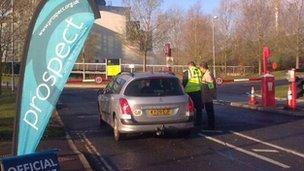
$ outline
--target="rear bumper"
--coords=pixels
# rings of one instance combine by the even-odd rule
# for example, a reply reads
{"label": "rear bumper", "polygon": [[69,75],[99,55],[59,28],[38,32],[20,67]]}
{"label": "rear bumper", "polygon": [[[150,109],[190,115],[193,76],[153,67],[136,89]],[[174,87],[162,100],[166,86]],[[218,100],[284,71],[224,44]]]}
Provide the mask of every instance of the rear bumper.
{"label": "rear bumper", "polygon": [[150,132],[155,132],[159,129],[163,128],[166,130],[188,130],[194,128],[194,124],[193,121],[189,121],[187,122],[171,123],[153,124],[149,124],[142,125],[138,124],[134,125],[120,123],[119,127],[119,131],[122,133],[131,133]]}

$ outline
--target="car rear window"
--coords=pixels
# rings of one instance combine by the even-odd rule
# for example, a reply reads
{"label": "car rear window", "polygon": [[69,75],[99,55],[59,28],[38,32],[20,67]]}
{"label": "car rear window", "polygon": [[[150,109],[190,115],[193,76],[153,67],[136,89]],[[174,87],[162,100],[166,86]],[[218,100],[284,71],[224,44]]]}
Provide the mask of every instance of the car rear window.
{"label": "car rear window", "polygon": [[137,79],[133,81],[126,87],[124,95],[128,96],[145,97],[166,96],[175,96],[184,95],[181,85],[178,79],[178,78],[159,77],[157,78],[151,78]]}

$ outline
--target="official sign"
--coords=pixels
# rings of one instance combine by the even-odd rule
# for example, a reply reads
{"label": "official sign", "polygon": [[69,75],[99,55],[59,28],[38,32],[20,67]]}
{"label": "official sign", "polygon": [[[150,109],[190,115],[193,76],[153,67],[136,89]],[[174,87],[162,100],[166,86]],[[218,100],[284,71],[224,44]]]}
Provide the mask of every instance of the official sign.
{"label": "official sign", "polygon": [[107,66],[106,64],[106,70],[107,76],[115,76],[119,74],[120,72],[121,74],[121,63],[120,59],[107,59],[106,62]]}
{"label": "official sign", "polygon": [[57,155],[57,151],[53,150],[54,151],[50,151],[44,152],[31,154],[27,155],[23,155],[16,157],[1,159],[3,171],[51,171],[49,170],[56,171],[60,171],[60,168]]}
{"label": "official sign", "polygon": [[17,111],[17,120],[20,122],[15,124],[19,133],[17,137],[15,135],[15,146],[15,150],[18,143],[18,155],[30,154],[34,152],[42,136],[65,84],[76,61],[81,51],[87,37],[94,23],[95,19],[99,17],[99,12],[94,4],[94,0],[42,0],[32,19],[26,43],[26,46],[22,63],[19,93]]}
{"label": "official sign", "polygon": [[276,62],[272,62],[272,69],[275,70],[278,68],[278,63]]}

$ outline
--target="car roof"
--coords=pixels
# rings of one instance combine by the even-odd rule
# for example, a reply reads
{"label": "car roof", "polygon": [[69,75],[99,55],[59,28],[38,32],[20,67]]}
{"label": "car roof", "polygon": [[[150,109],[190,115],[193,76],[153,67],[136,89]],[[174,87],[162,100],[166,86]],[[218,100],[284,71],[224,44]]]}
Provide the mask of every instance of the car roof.
{"label": "car roof", "polygon": [[173,73],[165,72],[136,72],[132,73],[123,73],[120,75],[124,78],[134,79],[143,78],[158,77],[169,77],[176,78],[176,77]]}

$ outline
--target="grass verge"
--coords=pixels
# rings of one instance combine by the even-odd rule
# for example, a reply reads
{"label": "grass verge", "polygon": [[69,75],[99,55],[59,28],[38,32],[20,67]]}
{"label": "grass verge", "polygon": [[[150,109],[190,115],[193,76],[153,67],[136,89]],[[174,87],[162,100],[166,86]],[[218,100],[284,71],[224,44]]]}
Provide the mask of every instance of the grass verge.
{"label": "grass verge", "polygon": [[[13,131],[14,123],[14,118],[16,111],[15,100],[16,102],[16,95],[11,93],[11,91],[7,89],[3,89],[3,92],[1,96],[0,94],[0,141],[5,141],[12,140]],[[65,132],[63,127],[60,123],[58,117],[54,116],[52,116],[52,118],[50,122],[49,123],[44,135],[44,139],[47,138],[56,138],[63,137],[65,136]]]}
{"label": "grass verge", "polygon": [[[287,97],[288,85],[283,85],[279,86],[276,86],[276,88],[275,93],[277,98],[286,98]],[[256,93],[261,95],[261,91],[256,91],[258,92]]]}
{"label": "grass verge", "polygon": [[[3,83],[7,83],[7,82],[11,83],[12,79],[13,78],[9,75],[2,75],[2,81]],[[15,75],[14,79],[16,83],[17,85],[19,81],[19,76],[17,75]]]}
{"label": "grass verge", "polygon": [[281,98],[286,98],[287,97],[288,85],[284,85],[280,86],[277,86],[276,89],[276,97]]}

